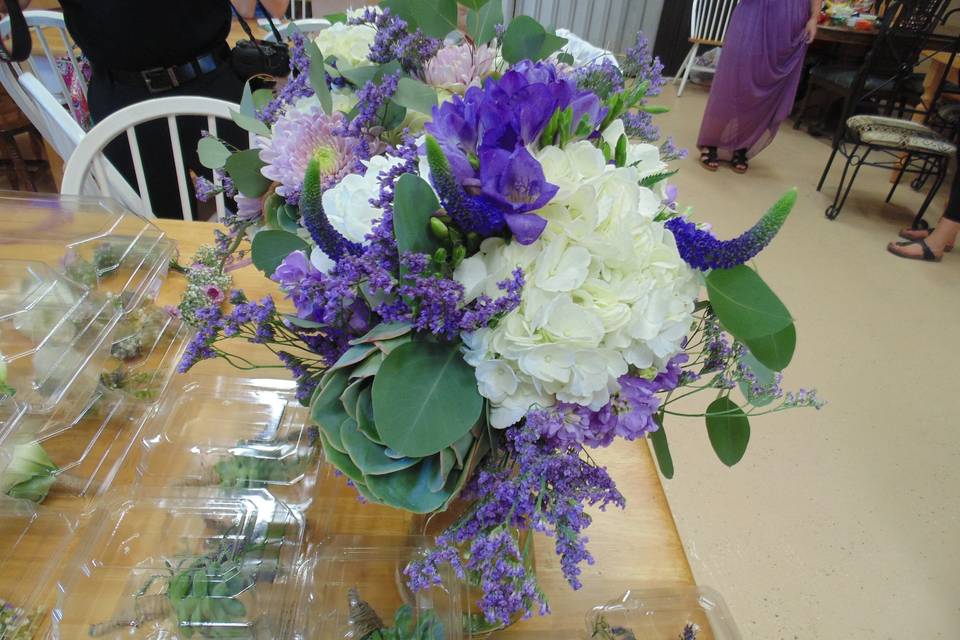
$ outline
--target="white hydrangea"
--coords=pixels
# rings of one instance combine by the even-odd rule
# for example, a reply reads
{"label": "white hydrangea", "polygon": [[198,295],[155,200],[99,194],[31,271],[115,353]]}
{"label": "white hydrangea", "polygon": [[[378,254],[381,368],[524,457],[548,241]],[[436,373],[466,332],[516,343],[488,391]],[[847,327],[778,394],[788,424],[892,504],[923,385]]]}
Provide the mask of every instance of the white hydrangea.
{"label": "white hydrangea", "polygon": [[[667,169],[667,164],[661,160],[659,148],[655,145],[644,143],[636,144],[628,142],[626,165],[635,167],[641,179],[663,172]],[[625,127],[622,119],[615,119],[602,133],[602,137],[614,150],[621,135],[625,133]]]}
{"label": "white hydrangea", "polygon": [[694,305],[700,289],[699,279],[680,257],[672,234],[654,219],[661,206],[658,195],[638,185],[638,167],[616,168],[605,163],[602,153],[588,141],[572,143],[565,148],[547,147],[538,153],[547,180],[561,187],[556,197],[538,213],[549,221],[540,240],[527,247],[492,237],[483,242],[479,253],[464,261],[454,275],[465,287],[468,301],[483,293],[494,298],[502,294],[495,284],[507,278],[518,265],[527,275],[520,306],[492,328],[482,329],[465,337],[465,359],[475,368],[480,393],[492,402],[491,424],[501,428],[514,424],[533,406],[549,407],[559,401],[600,409],[619,388],[618,379],[631,368],[663,367],[681,348],[681,342],[691,327]]}
{"label": "white hydrangea", "polygon": [[337,22],[319,32],[314,41],[325,57],[332,55],[336,57],[339,65],[351,68],[369,64],[368,55],[376,34],[376,29],[368,25],[348,25],[342,22]]}
{"label": "white hydrangea", "polygon": [[322,201],[324,211],[332,226],[347,239],[353,242],[362,243],[371,230],[374,222],[382,216],[382,210],[371,205],[370,200],[378,196],[380,191],[379,175],[397,165],[402,164],[405,160],[394,156],[378,155],[363,163],[367,168],[364,175],[349,174],[333,187],[323,192]]}

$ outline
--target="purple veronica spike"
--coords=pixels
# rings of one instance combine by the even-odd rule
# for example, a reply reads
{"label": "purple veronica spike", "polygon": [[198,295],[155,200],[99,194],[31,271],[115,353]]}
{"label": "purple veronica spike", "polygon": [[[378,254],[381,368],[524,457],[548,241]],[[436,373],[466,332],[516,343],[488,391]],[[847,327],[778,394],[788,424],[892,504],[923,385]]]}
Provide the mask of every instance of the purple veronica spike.
{"label": "purple veronica spike", "polygon": [[667,221],[665,225],[675,236],[680,255],[691,267],[703,271],[732,268],[750,260],[758,254],[771,242],[785,222],[797,199],[797,189],[791,189],[750,229],[740,236],[732,240],[720,241],[707,230],[699,229],[692,223],[681,217],[673,218]]}

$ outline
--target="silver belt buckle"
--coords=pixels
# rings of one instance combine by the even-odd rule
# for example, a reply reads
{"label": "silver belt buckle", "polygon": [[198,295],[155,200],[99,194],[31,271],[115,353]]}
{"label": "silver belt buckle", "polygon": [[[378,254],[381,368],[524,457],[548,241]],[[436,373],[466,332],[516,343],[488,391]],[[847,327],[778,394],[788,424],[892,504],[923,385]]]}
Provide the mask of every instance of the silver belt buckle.
{"label": "silver belt buckle", "polygon": [[[159,67],[141,71],[140,74],[150,93],[157,93],[178,87],[180,83],[177,78],[173,68]],[[155,86],[154,82],[165,80],[169,82],[169,86]]]}

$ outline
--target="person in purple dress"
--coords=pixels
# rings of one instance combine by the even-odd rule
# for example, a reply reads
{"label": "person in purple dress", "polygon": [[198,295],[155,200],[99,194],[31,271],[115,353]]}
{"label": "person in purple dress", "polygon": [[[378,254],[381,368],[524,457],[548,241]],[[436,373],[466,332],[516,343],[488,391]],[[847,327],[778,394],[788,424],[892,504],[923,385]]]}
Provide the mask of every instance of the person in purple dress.
{"label": "person in purple dress", "polygon": [[707,170],[716,171],[721,156],[729,158],[735,172],[746,173],[748,161],[771,142],[779,126],[791,111],[801,76],[807,47],[816,36],[821,0],[742,0],[731,16],[696,146],[702,150],[701,163]]}

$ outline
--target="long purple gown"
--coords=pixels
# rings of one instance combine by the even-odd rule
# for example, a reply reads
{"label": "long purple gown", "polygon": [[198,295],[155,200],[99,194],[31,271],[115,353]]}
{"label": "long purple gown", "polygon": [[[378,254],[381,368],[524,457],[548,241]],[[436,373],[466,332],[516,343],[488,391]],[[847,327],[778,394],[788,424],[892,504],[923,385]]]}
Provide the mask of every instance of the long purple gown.
{"label": "long purple gown", "polygon": [[791,111],[801,76],[806,49],[804,27],[810,16],[811,0],[742,0],[732,15],[710,93],[698,140],[698,148],[712,146],[721,149],[721,157],[728,157],[735,150],[747,148],[749,157],[756,155],[772,141],[779,126]]}

